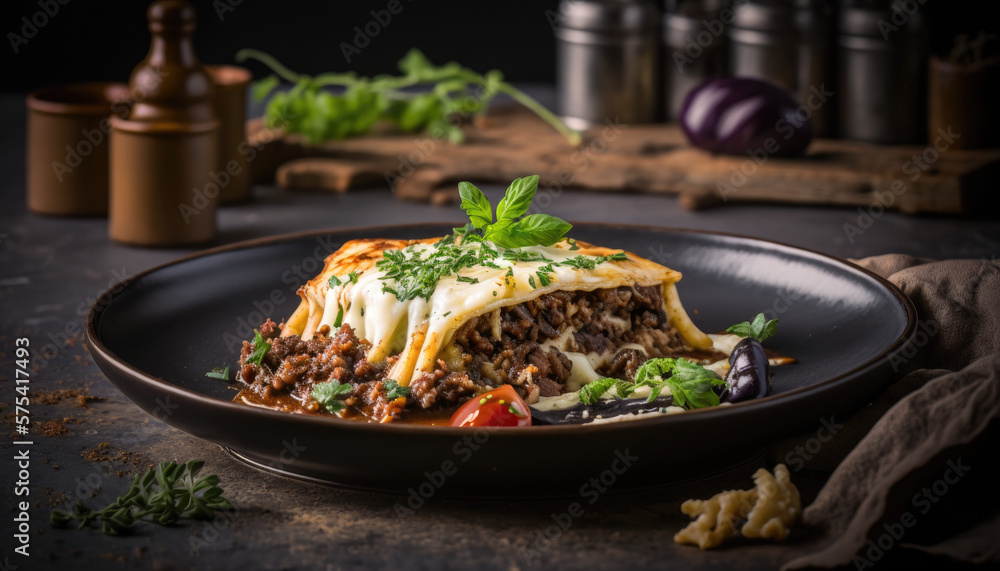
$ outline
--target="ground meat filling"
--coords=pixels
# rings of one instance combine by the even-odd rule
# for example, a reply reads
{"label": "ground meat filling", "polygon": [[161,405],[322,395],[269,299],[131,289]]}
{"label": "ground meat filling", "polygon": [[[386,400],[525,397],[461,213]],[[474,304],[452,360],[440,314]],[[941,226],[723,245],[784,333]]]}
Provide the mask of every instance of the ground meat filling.
{"label": "ground meat filling", "polygon": [[[457,331],[454,342],[461,348],[468,378],[478,385],[488,387],[509,383],[515,386],[528,403],[536,402],[540,396],[555,396],[562,393],[572,370],[572,362],[558,348],[542,344],[568,335],[563,346],[565,351],[607,354],[624,344],[635,343],[643,346],[652,357],[672,356],[685,347],[677,331],[668,325],[659,287],[624,287],[577,292],[557,291],[518,305],[498,310],[499,315],[485,315],[470,320]],[[599,372],[608,376],[633,379],[636,371],[647,357],[636,349],[619,349]]]}
{"label": "ground meat filling", "polygon": [[365,358],[371,346],[367,340],[359,340],[349,325],[345,324],[331,337],[327,327],[312,339],[306,341],[297,336],[281,337],[279,325],[269,320],[260,327],[261,336],[271,345],[259,364],[246,362],[256,349],[253,343],[245,341],[241,350],[239,379],[252,391],[265,399],[282,395],[287,395],[302,403],[303,408],[311,412],[318,411],[318,403],[309,396],[315,384],[334,380],[354,385],[355,389],[345,402],[355,410],[372,418],[381,418],[391,409],[383,384],[383,375],[394,359],[378,364],[371,363]]}
{"label": "ground meat filling", "polygon": [[[504,384],[512,384],[529,405],[542,397],[562,394],[574,364],[555,344],[570,352],[611,354],[606,364],[597,371],[602,375],[631,379],[648,356],[633,348],[614,349],[633,342],[645,348],[650,357],[674,356],[685,347],[677,331],[668,325],[659,287],[623,287],[586,292],[559,291],[467,321],[456,333],[455,342],[461,353],[461,371],[453,371],[440,359],[434,371],[417,373],[411,381],[409,401],[424,409],[456,406],[484,390]],[[239,377],[254,394],[264,399],[291,397],[307,411],[318,412],[319,405],[310,395],[315,384],[334,380],[354,385],[355,389],[345,402],[353,414],[376,420],[402,412],[387,397],[383,379],[396,357],[381,363],[369,363],[366,358],[372,344],[356,337],[348,323],[332,335],[326,326],[307,342],[298,336],[280,337],[280,326],[269,320],[260,327],[261,335],[271,346],[259,364],[246,362],[256,350],[253,343],[245,341],[241,352]]]}

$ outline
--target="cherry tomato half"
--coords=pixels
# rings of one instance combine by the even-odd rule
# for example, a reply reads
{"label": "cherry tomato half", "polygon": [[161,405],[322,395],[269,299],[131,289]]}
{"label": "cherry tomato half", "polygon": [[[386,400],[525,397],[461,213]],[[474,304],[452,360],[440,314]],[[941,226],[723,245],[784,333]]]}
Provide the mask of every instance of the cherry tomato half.
{"label": "cherry tomato half", "polygon": [[462,427],[473,426],[531,426],[531,417],[529,408],[510,385],[501,385],[469,400],[451,417],[450,425]]}

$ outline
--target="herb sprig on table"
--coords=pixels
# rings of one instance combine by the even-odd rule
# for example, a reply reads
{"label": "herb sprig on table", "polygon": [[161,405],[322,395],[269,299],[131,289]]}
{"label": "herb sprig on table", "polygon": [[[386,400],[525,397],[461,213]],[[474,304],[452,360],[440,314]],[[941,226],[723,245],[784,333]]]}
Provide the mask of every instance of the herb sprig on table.
{"label": "herb sprig on table", "polygon": [[215,510],[232,508],[230,502],[222,497],[223,491],[219,486],[219,478],[215,475],[197,477],[204,464],[202,460],[194,460],[186,463],[162,462],[158,466],[135,478],[126,494],[101,510],[91,510],[82,501],[77,500],[73,511],[53,510],[50,516],[50,525],[63,528],[75,521],[79,521],[78,529],[85,528],[95,521],[101,522],[103,534],[120,535],[126,532],[138,521],[147,521],[161,525],[170,525],[183,518],[203,520],[213,518]]}
{"label": "herb sprig on table", "polygon": [[[435,67],[418,49],[411,49],[398,63],[401,76],[379,75],[371,78],[358,76],[354,73],[327,73],[311,76],[294,73],[267,53],[245,48],[236,54],[237,62],[256,59],[271,69],[274,74],[254,85],[252,92],[257,101],[271,96],[265,112],[265,124],[271,128],[283,127],[287,132],[302,134],[310,144],[369,133],[378,121],[389,121],[405,132],[425,131],[433,137],[459,143],[464,141],[464,133],[458,125],[461,119],[484,113],[495,96],[502,93],[527,107],[565,136],[572,146],[579,146],[581,139],[579,132],[569,128],[554,114],[528,95],[503,80],[503,74],[497,70],[479,74],[454,62]],[[292,89],[286,92],[276,90],[282,80],[294,83]],[[342,87],[344,92],[335,95],[328,87]],[[408,88],[431,87],[430,91],[414,92]]]}

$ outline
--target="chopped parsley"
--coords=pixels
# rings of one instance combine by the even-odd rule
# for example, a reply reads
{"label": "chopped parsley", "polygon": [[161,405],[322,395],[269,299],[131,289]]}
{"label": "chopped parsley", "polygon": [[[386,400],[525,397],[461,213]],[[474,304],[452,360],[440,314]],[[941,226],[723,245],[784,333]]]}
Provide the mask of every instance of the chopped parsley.
{"label": "chopped parsley", "polygon": [[581,403],[590,405],[595,404],[599,401],[602,395],[618,382],[618,379],[609,378],[602,378],[590,382],[583,386],[579,391],[579,399]]}
{"label": "chopped parsley", "polygon": [[250,364],[262,365],[262,361],[264,357],[270,349],[271,345],[268,341],[264,339],[259,330],[255,330],[255,337],[253,342],[254,350],[250,357],[246,359],[245,363]]}
{"label": "chopped parsley", "polygon": [[[469,215],[470,222],[453,230],[452,234],[440,239],[429,248],[412,245],[402,249],[385,251],[375,266],[385,274],[379,278],[382,282],[382,292],[392,294],[398,301],[408,301],[419,297],[429,301],[440,279],[451,276],[464,283],[479,283],[479,279],[457,275],[464,269],[480,266],[498,269],[497,258],[513,263],[546,262],[536,274],[539,282],[531,275],[528,281],[533,288],[549,285],[555,266],[566,266],[581,269],[593,269],[599,264],[611,260],[620,261],[629,259],[624,252],[598,257],[580,255],[561,262],[554,261],[541,254],[523,249],[534,246],[551,246],[564,238],[572,226],[559,218],[541,214],[526,215],[537,191],[538,175],[513,180],[495,209],[485,195],[470,182],[459,183],[461,207]],[[580,250],[574,239],[567,239],[571,250]],[[333,275],[330,279],[331,287],[344,282]],[[505,278],[513,278],[513,268],[508,266]],[[356,284],[357,276],[352,273],[346,278]]]}
{"label": "chopped parsley", "polygon": [[337,414],[344,410],[346,406],[340,397],[346,398],[354,389],[352,385],[348,384],[342,384],[336,380],[315,384],[310,396],[314,399],[329,412]]}
{"label": "chopped parsley", "polygon": [[409,396],[410,392],[410,388],[399,385],[398,382],[392,379],[388,379],[384,384],[384,388],[386,389],[386,395],[388,399],[396,399],[396,398]]}
{"label": "chopped parsley", "polygon": [[229,368],[227,365],[224,369],[220,367],[215,368],[205,374],[206,377],[224,380],[229,381]]}
{"label": "chopped parsley", "polygon": [[341,327],[343,321],[344,313],[344,309],[342,305],[338,309],[338,313],[333,324],[334,327],[337,328]]}
{"label": "chopped parsley", "polygon": [[356,284],[358,282],[359,274],[352,271],[343,279],[337,277],[336,275],[332,275],[328,281],[328,285],[332,288],[333,287],[342,285],[347,282],[354,283]]}

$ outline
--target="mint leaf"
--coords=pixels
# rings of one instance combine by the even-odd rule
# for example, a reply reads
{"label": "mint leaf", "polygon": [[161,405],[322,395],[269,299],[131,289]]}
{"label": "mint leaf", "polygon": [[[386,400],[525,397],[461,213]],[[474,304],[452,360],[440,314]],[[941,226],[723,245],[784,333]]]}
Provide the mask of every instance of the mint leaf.
{"label": "mint leaf", "polygon": [[470,183],[464,181],[459,183],[459,192],[462,200],[461,204],[461,208],[466,211],[474,227],[482,230],[493,223],[493,216],[491,204],[488,199],[482,191]]}
{"label": "mint leaf", "polygon": [[515,179],[508,187],[503,198],[497,206],[496,213],[497,221],[508,220],[512,222],[526,213],[532,202],[537,190],[539,179],[538,175]]}
{"label": "mint leaf", "polygon": [[331,413],[339,413],[347,406],[338,399],[343,395],[346,396],[353,392],[354,388],[349,384],[342,384],[336,380],[315,384],[310,394],[318,403]]}
{"label": "mint leaf", "polygon": [[533,214],[524,217],[506,228],[506,232],[491,239],[499,245],[506,248],[517,248],[537,245],[550,246],[562,239],[573,226],[565,221],[547,214]]}
{"label": "mint leaf", "polygon": [[595,404],[601,399],[599,398],[619,380],[611,378],[602,378],[590,382],[582,387],[579,391],[579,399],[581,403],[590,405]]}
{"label": "mint leaf", "polygon": [[752,323],[745,321],[726,328],[726,332],[743,337],[748,337],[756,339],[761,342],[775,335],[779,320],[776,318],[769,321],[765,321],[765,317],[763,313],[759,313],[755,318]]}

